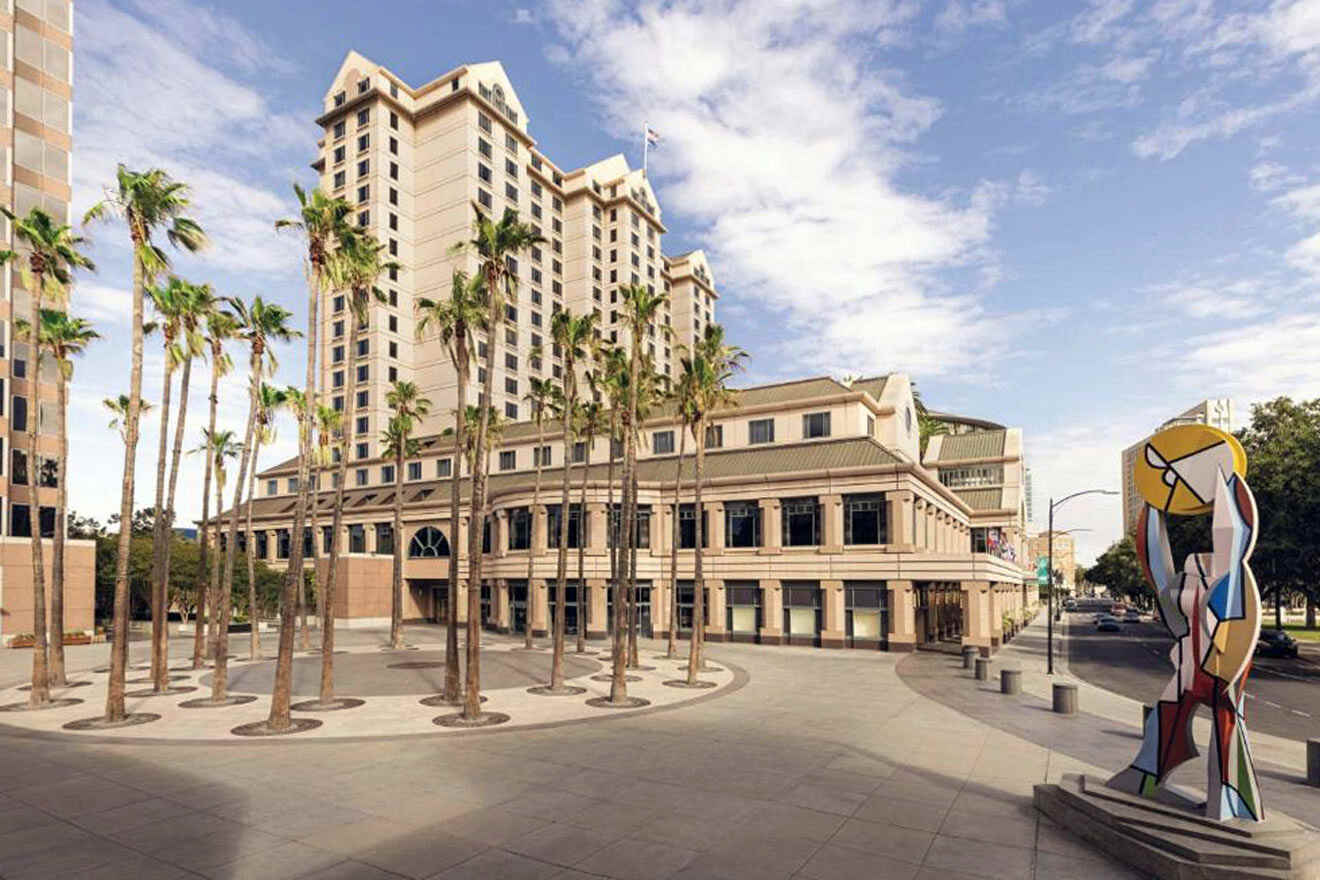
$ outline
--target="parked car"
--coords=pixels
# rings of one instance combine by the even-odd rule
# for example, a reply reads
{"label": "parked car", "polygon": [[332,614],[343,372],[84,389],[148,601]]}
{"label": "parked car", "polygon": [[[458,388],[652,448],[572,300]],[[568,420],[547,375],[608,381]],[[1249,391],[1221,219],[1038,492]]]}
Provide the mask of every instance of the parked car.
{"label": "parked car", "polygon": [[1140,622],[1142,619],[1142,615],[1140,611],[1136,609],[1128,609],[1123,618],[1124,622]]}
{"label": "parked car", "polygon": [[1284,631],[1276,629],[1262,629],[1255,650],[1256,655],[1271,657],[1298,657],[1297,641]]}
{"label": "parked car", "polygon": [[1098,632],[1120,632],[1122,628],[1118,619],[1110,615],[1106,615],[1098,622],[1096,627]]}

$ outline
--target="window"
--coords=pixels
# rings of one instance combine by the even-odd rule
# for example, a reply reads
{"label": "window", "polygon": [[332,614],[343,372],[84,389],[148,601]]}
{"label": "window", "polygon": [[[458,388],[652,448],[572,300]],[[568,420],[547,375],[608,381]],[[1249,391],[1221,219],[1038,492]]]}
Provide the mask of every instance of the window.
{"label": "window", "polygon": [[532,517],[528,507],[520,507],[508,510],[508,549],[512,551],[517,550],[529,550],[531,545]]}
{"label": "window", "polygon": [[499,469],[502,471],[508,471],[516,469],[516,450],[501,451],[499,455]]}
{"label": "window", "polygon": [[756,547],[761,545],[761,519],[759,505],[753,501],[733,501],[725,503],[725,542],[727,547]]}
{"label": "window", "polygon": [[345,133],[345,122],[341,120],[334,125],[333,132],[334,138],[338,139],[344,137]]}
{"label": "window", "polygon": [[290,532],[286,529],[281,529],[277,531],[277,559],[289,559],[291,551],[291,543]]}
{"label": "window", "polygon": [[28,485],[28,480],[27,455],[25,451],[15,448],[11,448],[11,482],[15,485]]}
{"label": "window", "polygon": [[887,523],[884,495],[876,493],[857,495],[845,495],[844,500],[844,543],[848,545],[870,545],[887,543]]}
{"label": "window", "polygon": [[513,403],[505,403],[505,417],[511,420],[518,420],[518,406]]}
{"label": "window", "polygon": [[803,414],[803,439],[810,439],[826,437],[830,436],[830,412]]}
{"label": "window", "polygon": [[652,433],[652,449],[653,453],[658,455],[665,454],[670,454],[674,452],[674,430],[668,430],[666,431],[657,431]]}
{"label": "window", "polygon": [[[26,397],[15,395],[12,401],[11,429],[15,431],[27,431],[28,427],[27,408],[27,402]],[[14,371],[16,378],[18,375],[18,370]],[[16,368],[18,362],[14,363]]]}
{"label": "window", "polygon": [[345,297],[342,295],[336,295],[332,302],[333,312],[338,313],[343,311],[345,307]]}
{"label": "window", "polygon": [[786,499],[781,503],[782,537],[782,545],[786,547],[801,546],[817,546],[820,542],[820,526],[819,503],[817,499],[808,497]]}
{"label": "window", "polygon": [[431,526],[425,526],[414,535],[409,545],[408,554],[410,558],[432,558],[447,557],[451,554],[448,542],[443,533]]}
{"label": "window", "polygon": [[10,511],[10,535],[16,537],[31,537],[30,506],[23,504],[11,504]]}
{"label": "window", "polygon": [[545,445],[533,449],[534,466],[547,467],[551,467],[551,446]]}
{"label": "window", "polygon": [[[580,504],[570,504],[567,527],[568,533],[567,548],[576,549],[581,546],[583,535],[581,509]],[[560,542],[562,505],[547,505],[547,547],[552,548],[559,548]]]}
{"label": "window", "polygon": [[350,553],[366,553],[365,532],[365,526],[361,524],[353,524],[348,526],[349,542],[349,547],[348,549]]}
{"label": "window", "polygon": [[367,485],[369,480],[369,474],[366,468],[360,468],[355,471],[355,482],[358,487],[363,487]]}
{"label": "window", "polygon": [[397,138],[393,137],[389,137],[389,153],[397,155],[398,153],[398,148],[399,144]]}
{"label": "window", "polygon": [[749,438],[749,444],[761,444],[774,442],[774,421],[771,417],[766,419],[752,420],[748,422]]}
{"label": "window", "polygon": [[357,139],[357,150],[359,153],[364,152],[369,149],[370,143],[370,136],[367,134],[362,134]]}
{"label": "window", "polygon": [[386,465],[381,467],[381,484],[393,484],[395,481],[395,467],[392,465]]}
{"label": "window", "polygon": [[1001,485],[1004,479],[1003,464],[996,465],[978,465],[941,469],[939,473],[939,479],[941,483],[951,488],[962,488]]}
{"label": "window", "polygon": [[572,463],[585,463],[586,457],[587,445],[585,441],[578,441],[574,443],[572,454]]}
{"label": "window", "polygon": [[876,424],[874,416],[867,415],[867,432],[868,436],[874,436]]}
{"label": "window", "polygon": [[337,364],[343,362],[344,358],[345,350],[343,345],[337,345],[332,347],[332,363]]}
{"label": "window", "polygon": [[379,555],[392,555],[394,551],[394,539],[392,523],[375,523],[376,543],[375,553]]}
{"label": "window", "polygon": [[[679,510],[679,542],[680,549],[694,549],[696,545],[695,538],[696,531],[695,508],[693,504],[682,504]],[[702,528],[702,546],[706,548],[709,544],[708,513],[703,509],[701,518]]]}
{"label": "window", "polygon": [[370,110],[365,108],[357,112],[357,123],[359,127],[367,125],[369,123],[370,115]]}
{"label": "window", "polygon": [[[355,447],[355,457],[358,459],[364,459],[369,457],[369,448],[367,443],[357,443]],[[360,484],[365,486],[365,483]]]}
{"label": "window", "polygon": [[390,112],[389,120],[390,128],[397,130],[399,126],[399,118],[396,112]]}
{"label": "window", "polygon": [[287,480],[288,491],[291,493],[295,493],[299,491],[299,481],[297,477],[292,477]]}
{"label": "window", "polygon": [[452,459],[440,459],[436,461],[436,474],[437,478],[443,478],[450,477],[452,472]]}
{"label": "window", "polygon": [[706,430],[706,448],[711,449],[722,448],[722,440],[723,438],[722,425],[709,425]]}
{"label": "window", "polygon": [[365,434],[369,432],[369,420],[367,416],[361,416],[356,419],[355,428],[355,434]]}
{"label": "window", "polygon": [[278,494],[278,481],[274,479],[267,480],[266,494],[269,496]]}

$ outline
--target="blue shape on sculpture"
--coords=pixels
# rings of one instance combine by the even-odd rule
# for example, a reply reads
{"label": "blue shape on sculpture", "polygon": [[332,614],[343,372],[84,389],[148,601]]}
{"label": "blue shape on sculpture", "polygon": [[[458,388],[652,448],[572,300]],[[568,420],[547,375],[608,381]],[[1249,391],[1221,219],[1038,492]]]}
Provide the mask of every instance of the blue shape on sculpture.
{"label": "blue shape on sculpture", "polygon": [[1221,790],[1225,814],[1238,818],[1255,820],[1257,818],[1247,805],[1243,801],[1235,788],[1226,784]]}

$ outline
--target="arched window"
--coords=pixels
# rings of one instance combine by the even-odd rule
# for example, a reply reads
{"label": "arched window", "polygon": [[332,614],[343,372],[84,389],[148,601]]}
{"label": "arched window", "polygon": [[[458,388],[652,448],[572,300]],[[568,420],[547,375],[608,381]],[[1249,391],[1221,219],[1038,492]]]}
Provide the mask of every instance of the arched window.
{"label": "arched window", "polygon": [[419,530],[413,537],[409,546],[409,558],[429,558],[446,557],[450,555],[450,550],[448,542],[444,534],[434,527],[426,526]]}

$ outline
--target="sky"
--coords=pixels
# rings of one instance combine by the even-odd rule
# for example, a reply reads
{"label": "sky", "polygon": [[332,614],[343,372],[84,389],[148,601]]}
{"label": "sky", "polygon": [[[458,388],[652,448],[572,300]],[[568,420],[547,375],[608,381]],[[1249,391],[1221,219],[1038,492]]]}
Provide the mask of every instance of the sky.
{"label": "sky", "polygon": [[[305,291],[298,239],[273,232],[273,221],[294,214],[291,182],[312,186],[320,102],[346,51],[356,49],[416,86],[465,62],[503,61],[542,150],[568,169],[620,152],[639,165],[644,120],[663,137],[648,166],[669,229],[665,251],[706,250],[721,294],[716,317],[751,355],[744,382],[907,371],[930,406],[1023,428],[1039,528],[1050,496],[1120,485],[1119,451],[1204,397],[1232,397],[1240,423],[1256,401],[1320,393],[1320,0],[1224,3],[1213,0],[934,0],[728,0],[630,4],[611,0],[424,2],[79,0],[75,11],[74,217],[100,198],[118,163],[162,167],[189,185],[213,245],[199,256],[174,256],[175,271],[231,295],[275,299],[305,320]],[[100,401],[128,389],[129,259],[124,227],[105,222],[86,229],[99,270],[78,280],[72,311],[95,322],[103,336],[78,367],[71,399],[71,507],[102,519],[118,509],[123,448]],[[1058,510],[1056,527],[1077,531],[1078,559],[1088,563],[1121,533],[1120,499],[1090,495]],[[138,456],[138,508],[152,504],[159,420],[147,414]],[[219,425],[241,431],[247,410],[242,368],[221,379]],[[188,456],[180,472],[179,519],[201,515],[201,457]],[[188,420],[188,447],[200,444],[210,368],[196,370]],[[277,382],[300,384],[300,347],[282,349]],[[146,395],[158,399],[164,359],[148,341]],[[266,466],[292,453],[296,432],[286,419]]]}

